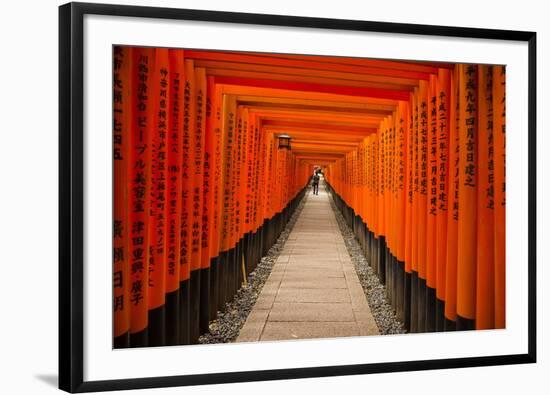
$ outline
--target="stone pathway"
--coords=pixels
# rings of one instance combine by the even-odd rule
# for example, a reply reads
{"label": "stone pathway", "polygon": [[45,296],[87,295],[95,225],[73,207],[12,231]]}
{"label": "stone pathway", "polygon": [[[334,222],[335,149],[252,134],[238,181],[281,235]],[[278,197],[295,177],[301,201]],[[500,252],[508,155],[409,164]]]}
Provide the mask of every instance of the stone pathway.
{"label": "stone pathway", "polygon": [[236,341],[241,342],[376,335],[380,334],[353,265],[329,202],[330,198],[321,184],[318,195],[313,195],[309,191],[304,207],[277,260],[268,279],[261,292]]}

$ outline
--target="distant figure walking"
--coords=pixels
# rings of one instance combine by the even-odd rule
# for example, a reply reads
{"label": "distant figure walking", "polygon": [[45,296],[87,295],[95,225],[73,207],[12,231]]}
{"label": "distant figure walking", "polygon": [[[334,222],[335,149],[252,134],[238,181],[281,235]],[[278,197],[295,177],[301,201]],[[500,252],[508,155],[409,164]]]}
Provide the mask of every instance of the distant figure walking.
{"label": "distant figure walking", "polygon": [[319,182],[320,178],[319,174],[316,172],[313,176],[312,180],[313,192],[314,195],[318,195]]}

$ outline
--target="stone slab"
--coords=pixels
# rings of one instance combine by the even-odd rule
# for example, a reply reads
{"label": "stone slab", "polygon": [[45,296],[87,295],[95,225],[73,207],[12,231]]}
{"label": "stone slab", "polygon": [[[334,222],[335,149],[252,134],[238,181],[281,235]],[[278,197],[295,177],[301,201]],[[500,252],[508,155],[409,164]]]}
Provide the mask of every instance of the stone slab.
{"label": "stone slab", "polygon": [[273,300],[278,303],[346,303],[351,304],[351,298],[347,289],[333,289],[328,292],[323,289],[305,289],[285,288],[281,288]]}
{"label": "stone slab", "polygon": [[261,341],[270,341],[296,339],[321,338],[330,338],[341,337],[360,336],[359,326],[355,323],[351,322],[333,322],[329,323],[315,322],[267,322],[261,336]]}
{"label": "stone slab", "polygon": [[250,342],[259,340],[265,325],[268,316],[270,311],[268,310],[258,310],[254,309],[249,315],[246,321],[237,338],[236,342]]}
{"label": "stone slab", "polygon": [[324,289],[324,290],[341,288],[342,289],[347,289],[347,284],[344,278],[327,278],[305,279],[296,279],[285,277],[281,283],[280,288],[303,288]]}
{"label": "stone slab", "polygon": [[267,321],[313,322],[355,322],[355,316],[350,304],[338,303],[279,303],[275,302],[273,306]]}

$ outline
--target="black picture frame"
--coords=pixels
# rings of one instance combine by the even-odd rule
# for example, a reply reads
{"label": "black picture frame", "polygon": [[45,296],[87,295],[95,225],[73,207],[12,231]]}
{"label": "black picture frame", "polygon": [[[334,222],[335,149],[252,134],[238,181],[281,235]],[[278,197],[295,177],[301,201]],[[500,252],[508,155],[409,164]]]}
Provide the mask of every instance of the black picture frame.
{"label": "black picture frame", "polygon": [[[84,3],[69,3],[59,7],[59,388],[69,392],[84,392],[256,381],[393,372],[529,363],[536,363],[536,149],[536,32],[377,22],[197,10]],[[366,364],[288,369],[138,378],[101,381],[84,381],[83,312],[83,234],[85,225],[83,220],[84,178],[83,158],[84,148],[83,123],[83,57],[84,43],[83,20],[87,14],[213,22],[358,31],[499,40],[508,40],[528,43],[528,232],[528,351],[524,354]]]}

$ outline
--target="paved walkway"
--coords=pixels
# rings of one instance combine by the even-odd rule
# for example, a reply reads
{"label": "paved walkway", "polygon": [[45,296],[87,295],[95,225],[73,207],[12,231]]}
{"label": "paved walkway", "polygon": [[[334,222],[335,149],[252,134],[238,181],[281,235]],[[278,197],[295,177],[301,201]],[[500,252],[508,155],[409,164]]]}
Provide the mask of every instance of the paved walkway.
{"label": "paved walkway", "polygon": [[330,198],[321,184],[318,196],[308,193],[305,205],[254,307],[240,333],[237,342],[262,341],[314,338],[323,338],[374,335],[379,333],[365,296],[345,245],[329,202]]}

